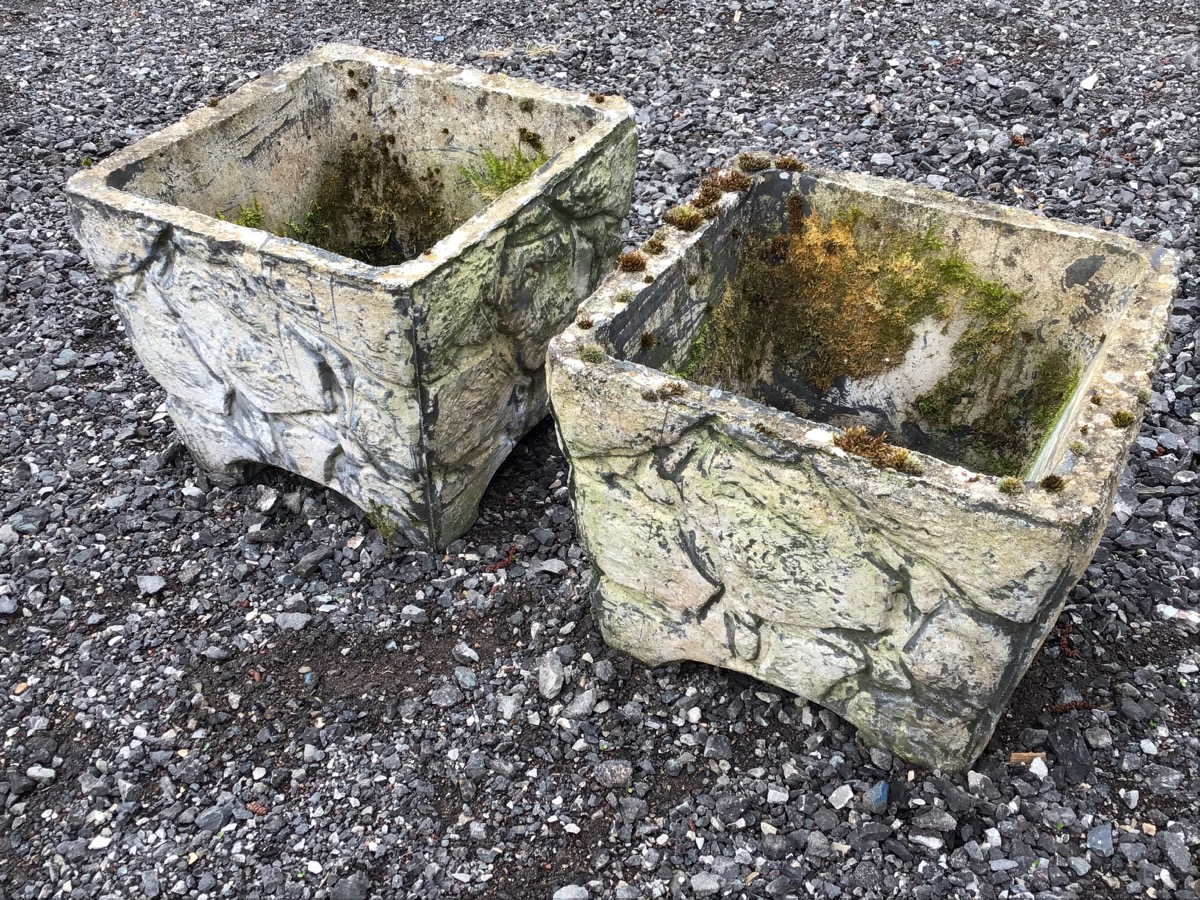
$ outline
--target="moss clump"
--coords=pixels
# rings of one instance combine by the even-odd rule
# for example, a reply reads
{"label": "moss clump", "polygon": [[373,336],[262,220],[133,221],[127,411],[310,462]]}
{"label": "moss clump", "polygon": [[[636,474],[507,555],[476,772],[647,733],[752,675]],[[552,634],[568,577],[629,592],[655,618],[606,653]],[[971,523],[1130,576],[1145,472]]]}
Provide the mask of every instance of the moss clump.
{"label": "moss clump", "polygon": [[587,317],[580,317],[575,323],[577,327],[583,330],[587,330],[594,327],[594,320]]}
{"label": "moss clump", "polygon": [[617,266],[620,271],[628,273],[632,273],[644,271],[648,261],[646,256],[642,251],[633,250],[635,251],[624,252],[619,254],[617,260]]}
{"label": "moss clump", "polygon": [[[518,134],[518,140],[507,155],[500,155],[488,150],[481,151],[481,165],[473,166],[459,166],[458,172],[485,200],[493,201],[510,189],[528,180],[534,172],[548,160],[541,137],[521,127]],[[527,145],[532,152],[527,155],[523,149]]]}
{"label": "moss clump", "polygon": [[605,360],[606,354],[600,346],[595,344],[584,344],[579,349],[577,353],[578,358],[585,363],[598,364]]}
{"label": "moss clump", "polygon": [[748,242],[740,273],[710,315],[711,327],[703,344],[694,348],[692,370],[700,381],[751,393],[772,361],[779,360],[824,394],[842,377],[864,378],[884,372],[900,361],[914,338],[913,326],[926,316],[946,317],[950,300],[948,292],[961,282],[954,257],[948,264],[935,255],[939,248],[930,234],[883,236],[881,247],[862,246],[854,230],[860,214],[853,210],[827,221],[815,216],[805,218],[794,203],[791,231],[766,242]]}
{"label": "moss clump", "polygon": [[324,175],[301,221],[284,221],[275,233],[375,266],[397,265],[420,255],[453,230],[457,223],[448,215],[441,202],[441,184],[438,171],[431,169],[417,175],[409,168],[403,155],[394,150],[395,140],[388,134],[373,142],[353,145],[323,165]]}
{"label": "moss clump", "polygon": [[667,210],[662,219],[668,224],[682,231],[689,232],[694,231],[700,227],[704,220],[702,212],[687,204]]}
{"label": "moss clump", "polygon": [[1138,389],[1137,397],[1138,403],[1145,405],[1151,400],[1151,393],[1149,389],[1144,387]]}
{"label": "moss clump", "polygon": [[656,391],[650,390],[643,392],[643,399],[651,401],[663,401],[684,395],[687,391],[686,387],[681,383],[672,381],[665,384]]}
{"label": "moss clump", "polygon": [[647,330],[642,335],[640,339],[640,346],[643,351],[648,351],[654,349],[658,344],[658,339],[654,332]]}
{"label": "moss clump", "polygon": [[906,449],[886,443],[886,433],[877,436],[871,434],[864,426],[854,426],[835,436],[833,440],[834,445],[848,453],[864,458],[877,468],[886,468],[893,469],[902,473],[915,476],[923,473],[921,466]]}
{"label": "moss clump", "polygon": [[751,183],[750,178],[743,172],[736,170],[722,170],[712,177],[712,183],[723,192],[739,192],[748,190]]}
{"label": "moss clump", "polygon": [[518,108],[522,113],[530,114],[534,112],[535,106],[535,102],[530,98],[522,98],[518,104]]}
{"label": "moss clump", "polygon": [[614,302],[622,304],[627,304],[632,300],[634,295],[632,290],[624,289],[615,294],[613,298]]}
{"label": "moss clump", "polygon": [[1009,495],[1016,495],[1024,492],[1024,484],[1019,478],[1009,476],[1001,478],[997,486],[1000,492]]}
{"label": "moss clump", "polygon": [[1071,443],[1068,448],[1076,457],[1083,457],[1087,455],[1089,451],[1089,446],[1083,441],[1078,440]]}
{"label": "moss clump", "polygon": [[371,500],[365,514],[368,523],[377,533],[389,550],[393,549],[400,530],[394,515],[390,509],[376,500]]}
{"label": "moss clump", "polygon": [[774,162],[768,153],[750,152],[744,152],[739,155],[738,160],[738,165],[744,172],[758,172],[770,168]]}
{"label": "moss clump", "polygon": [[1056,474],[1051,474],[1042,479],[1040,483],[1041,488],[1049,493],[1060,493],[1065,490],[1066,485],[1066,481],[1063,477]]}
{"label": "moss clump", "polygon": [[800,172],[804,171],[805,167],[804,163],[792,156],[788,155],[780,155],[775,162],[775,167],[783,171]]}
{"label": "moss clump", "polygon": [[646,240],[642,246],[643,253],[652,255],[660,255],[665,251],[666,247],[663,233],[659,231]]}
{"label": "moss clump", "polygon": [[884,223],[852,206],[829,218],[807,213],[800,195],[788,200],[788,231],[771,239],[746,242],[740,269],[694,341],[680,374],[755,397],[781,373],[826,395],[841,379],[866,379],[883,374],[904,360],[922,320],[966,320],[967,327],[953,348],[950,372],[914,402],[909,415],[929,429],[929,446],[943,456],[993,475],[1019,475],[1075,388],[1079,367],[1065,351],[1041,347],[1020,314],[1021,297],[999,282],[982,279],[965,259],[944,249],[937,228],[907,229]]}
{"label": "moss clump", "polygon": [[1137,420],[1133,413],[1126,410],[1118,410],[1111,415],[1111,421],[1114,426],[1118,428],[1126,428],[1134,424]]}
{"label": "moss clump", "polygon": [[694,208],[701,209],[714,205],[723,196],[724,192],[712,179],[705,178],[701,182],[700,187],[696,195],[690,202]]}
{"label": "moss clump", "polygon": [[980,469],[996,475],[1017,475],[1023,470],[1073,392],[1078,378],[1078,367],[1067,353],[1057,349],[1046,352],[1037,363],[1030,385],[1011,391],[1008,375],[1034,349],[1025,333],[1011,330],[1012,319],[1006,315],[979,328],[970,327],[953,349],[955,369],[914,404],[922,417],[936,430],[955,435],[966,460]]}
{"label": "moss clump", "polygon": [[239,226],[259,229],[263,227],[264,213],[260,203],[257,197],[253,197],[249,205],[239,205],[238,212],[235,222]]}

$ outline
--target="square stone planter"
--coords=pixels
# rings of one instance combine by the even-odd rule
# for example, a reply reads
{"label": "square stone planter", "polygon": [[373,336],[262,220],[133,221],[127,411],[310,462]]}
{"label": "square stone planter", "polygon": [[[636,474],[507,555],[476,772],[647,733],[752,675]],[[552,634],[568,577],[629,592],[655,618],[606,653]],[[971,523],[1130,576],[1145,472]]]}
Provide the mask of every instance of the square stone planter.
{"label": "square stone planter", "polygon": [[[518,439],[546,414],[545,347],[612,265],[631,197],[637,142],[630,108],[621,99],[578,95],[500,76],[410,60],[350,46],[327,45],[74,176],[68,184],[73,229],[99,276],[112,283],[116,304],[143,365],[166,389],[168,410],[196,460],[210,469],[236,473],[248,462],[279,466],[338,491],[375,515],[391,519],[414,541],[443,546],[468,528],[491,476]],[[489,168],[535,170],[514,187],[482,176]]]}
{"label": "square stone planter", "polygon": [[686,658],[738,670],[822,704],[856,724],[865,738],[915,763],[957,771],[975,760],[1102,537],[1129,446],[1136,436],[1176,282],[1171,254],[1108,234],[903,184],[850,175],[797,171],[794,163],[751,157],[743,163],[756,174],[721,175],[668,228],[647,244],[646,269],[612,275],[580,310],[579,320],[551,343],[548,361],[551,401],[569,463],[580,536],[597,574],[592,603],[606,641],[651,665]]}

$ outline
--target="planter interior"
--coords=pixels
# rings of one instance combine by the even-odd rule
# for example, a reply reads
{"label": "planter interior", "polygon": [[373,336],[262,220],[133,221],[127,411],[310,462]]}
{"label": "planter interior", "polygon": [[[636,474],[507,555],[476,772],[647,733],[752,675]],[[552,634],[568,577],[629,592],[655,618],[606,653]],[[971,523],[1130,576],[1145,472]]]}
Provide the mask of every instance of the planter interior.
{"label": "planter interior", "polygon": [[[611,267],[631,196],[637,142],[629,106],[617,98],[587,97],[509,78],[415,61],[354,47],[328,45],[241,88],[236,93],[76,175],[68,186],[74,232],[100,276],[114,284],[115,299],[143,365],[166,388],[168,408],[192,454],[207,468],[238,473],[248,464],[274,464],[337,490],[417,543],[444,546],[471,526],[486,484],[512,447],[547,412],[543,362],[547,343]],[[506,180],[481,178],[489,167],[520,170]]]}
{"label": "planter interior", "polygon": [[647,271],[611,277],[581,310],[578,322],[550,345],[551,398],[570,465],[580,533],[598,574],[594,605],[607,641],[650,663],[690,658],[744,671],[838,710],[874,741],[915,762],[955,769],[974,761],[1100,539],[1136,427],[1175,283],[1171,255],[1113,236],[879,179],[767,169],[709,204],[696,231],[669,229],[649,247]]}

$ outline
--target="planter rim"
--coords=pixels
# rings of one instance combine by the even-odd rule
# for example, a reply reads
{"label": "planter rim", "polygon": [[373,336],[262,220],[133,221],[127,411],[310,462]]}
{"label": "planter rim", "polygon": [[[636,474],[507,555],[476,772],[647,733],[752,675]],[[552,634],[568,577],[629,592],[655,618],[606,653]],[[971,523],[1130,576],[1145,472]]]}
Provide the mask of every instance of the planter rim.
{"label": "planter rim", "polygon": [[[662,402],[718,414],[766,458],[794,458],[797,452],[827,454],[859,468],[880,491],[902,490],[905,482],[916,478],[943,491],[948,502],[1015,514],[1079,532],[1088,529],[1099,515],[1106,513],[1103,484],[1121,470],[1144,413],[1145,401],[1139,395],[1161,354],[1162,312],[1154,312],[1177,292],[1179,257],[1174,251],[1094,228],[1058,221],[990,202],[965,199],[927,187],[870,176],[806,167],[803,172],[770,169],[752,174],[750,192],[726,192],[717,202],[720,211],[691,232],[664,227],[665,250],[647,255],[645,272],[611,274],[580,309],[578,319],[550,343],[548,364],[563,367],[577,377],[632,379],[641,390],[658,391],[671,382],[683,388]],[[668,270],[681,264],[687,250],[704,241],[711,231],[725,228],[731,213],[764,177],[808,178],[861,192],[1017,228],[1097,242],[1115,251],[1138,256],[1148,265],[1145,274],[1118,315],[1092,362],[1081,372],[1078,386],[1056,421],[1070,418],[1087,427],[1088,454],[1074,458],[1067,470],[1061,451],[1048,471],[1063,473],[1067,485],[1056,494],[1027,482],[1021,494],[1007,494],[999,491],[1000,477],[972,471],[911,448],[925,472],[915,476],[875,467],[833,445],[836,427],[616,356],[608,340],[613,323],[638,305],[639,295]],[[1135,416],[1135,424],[1122,428],[1110,424],[1111,413],[1126,409]],[[579,350],[593,344],[604,354],[600,362],[584,361]],[[1085,401],[1088,396],[1101,389],[1106,399],[1102,407]]]}
{"label": "planter rim", "polygon": [[[236,244],[254,252],[305,265],[313,270],[368,281],[387,289],[405,288],[434,272],[468,248],[485,240],[496,228],[570,176],[577,165],[625,122],[632,122],[633,110],[626,100],[610,94],[600,102],[590,96],[510,76],[407,57],[354,45],[329,42],[246,83],[214,107],[203,107],[113,153],[104,160],[73,174],[65,186],[68,195],[165,223],[187,233]],[[590,110],[599,117],[574,141],[549,158],[528,180],[491,201],[422,254],[397,265],[378,267],[257,228],[250,228],[181,206],[141,196],[110,184],[112,175],[170,147],[188,135],[208,131],[250,108],[257,101],[283,91],[320,65],[345,61],[364,62],[375,67],[521,98],[538,99],[555,105]]]}

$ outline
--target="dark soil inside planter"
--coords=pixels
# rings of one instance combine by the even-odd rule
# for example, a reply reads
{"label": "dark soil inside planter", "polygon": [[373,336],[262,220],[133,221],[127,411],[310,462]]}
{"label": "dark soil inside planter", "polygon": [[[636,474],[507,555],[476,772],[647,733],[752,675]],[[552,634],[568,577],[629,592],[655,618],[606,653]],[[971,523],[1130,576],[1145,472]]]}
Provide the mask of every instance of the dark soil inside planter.
{"label": "dark soil inside planter", "polygon": [[451,214],[442,203],[441,169],[434,167],[415,172],[408,164],[404,154],[395,150],[395,138],[387,134],[372,142],[352,145],[338,156],[324,163],[321,179],[303,219],[275,224],[271,231],[376,266],[396,265],[421,255],[465,220]]}
{"label": "dark soil inside planter", "polygon": [[[800,197],[789,199],[787,230],[773,238],[745,238],[738,273],[704,321],[678,374],[704,384],[718,386],[806,417],[845,427],[863,426],[876,435],[891,422],[887,441],[997,476],[1019,475],[1028,468],[1078,382],[1079,364],[1066,351],[1040,338],[1022,311],[1022,296],[999,281],[984,279],[964,258],[946,249],[938,228],[905,229],[852,206],[827,219],[806,211]],[[856,405],[848,385],[876,380],[903,364],[920,331],[946,346],[935,367],[940,375],[932,385],[897,383],[882,404]]]}

